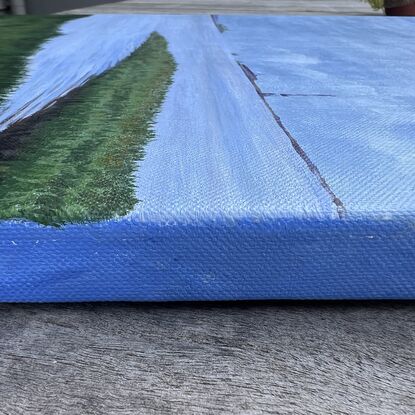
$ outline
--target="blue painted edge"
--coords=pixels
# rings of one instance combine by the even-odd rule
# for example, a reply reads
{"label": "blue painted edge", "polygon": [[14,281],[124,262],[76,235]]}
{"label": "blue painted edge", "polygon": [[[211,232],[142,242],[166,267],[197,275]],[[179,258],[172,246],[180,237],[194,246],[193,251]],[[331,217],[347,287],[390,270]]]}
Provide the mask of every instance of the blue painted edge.
{"label": "blue painted edge", "polygon": [[155,224],[124,221],[77,226],[70,226],[71,230],[37,226],[29,223],[1,223],[0,228],[0,302],[15,302],[112,301],[117,300],[140,301],[283,299],[415,299],[415,218],[402,216],[389,219],[326,220],[322,219],[272,219],[257,221],[247,220],[181,225]]}

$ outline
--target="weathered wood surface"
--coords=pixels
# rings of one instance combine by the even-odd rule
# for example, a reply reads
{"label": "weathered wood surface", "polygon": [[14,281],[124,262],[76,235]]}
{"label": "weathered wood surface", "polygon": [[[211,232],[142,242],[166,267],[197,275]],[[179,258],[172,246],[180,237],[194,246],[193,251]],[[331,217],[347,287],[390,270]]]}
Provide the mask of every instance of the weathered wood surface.
{"label": "weathered wood surface", "polygon": [[310,303],[152,304],[4,305],[0,305],[0,414],[157,414],[161,413],[194,414],[228,413],[243,414],[411,414],[415,413],[415,303]]}
{"label": "weathered wood surface", "polygon": [[289,0],[224,0],[220,1],[216,0],[129,0],[120,2],[85,8],[72,10],[66,13],[76,14],[113,13],[149,13],[153,14],[168,13],[176,14],[185,13],[212,13],[216,14],[233,13],[280,14],[333,14],[360,15],[381,14],[381,11],[374,11],[367,2],[359,0],[299,0],[295,1]]}

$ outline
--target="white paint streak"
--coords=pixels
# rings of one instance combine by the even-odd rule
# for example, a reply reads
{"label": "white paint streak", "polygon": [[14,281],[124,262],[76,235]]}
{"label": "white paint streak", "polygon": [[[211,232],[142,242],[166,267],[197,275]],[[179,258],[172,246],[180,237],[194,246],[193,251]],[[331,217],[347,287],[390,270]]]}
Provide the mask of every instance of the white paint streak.
{"label": "white paint streak", "polygon": [[173,83],[155,125],[156,137],[146,148],[146,155],[137,170],[137,197],[140,201],[133,216],[138,215],[142,220],[168,222],[211,219],[261,218],[265,216],[278,217],[335,215],[330,200],[293,149],[289,141],[277,124],[223,43],[223,38],[213,24],[209,16],[166,16],[157,31],[168,40],[170,50],[178,64]]}
{"label": "white paint streak", "polygon": [[62,25],[59,36],[55,37],[44,43],[40,50],[32,56],[29,60],[25,77],[15,90],[11,92],[0,108],[0,132],[10,125],[29,116],[46,107],[75,88],[83,84],[90,78],[99,74],[112,67],[129,55],[144,42],[153,29],[159,18],[154,17],[144,18],[132,15],[127,16],[96,15],[67,22]]}

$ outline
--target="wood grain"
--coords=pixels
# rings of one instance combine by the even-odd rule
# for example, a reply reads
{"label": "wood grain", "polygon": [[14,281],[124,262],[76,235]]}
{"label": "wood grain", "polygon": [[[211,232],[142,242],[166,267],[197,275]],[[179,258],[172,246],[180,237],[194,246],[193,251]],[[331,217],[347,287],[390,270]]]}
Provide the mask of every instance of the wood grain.
{"label": "wood grain", "polygon": [[76,14],[117,13],[148,13],[152,14],[169,13],[173,14],[190,13],[207,13],[211,14],[238,13],[273,14],[332,14],[361,15],[382,14],[382,11],[374,11],[366,2],[359,0],[299,0],[295,1],[289,0],[213,0],[129,0],[125,1],[78,9],[71,10],[65,13]]}
{"label": "wood grain", "polygon": [[261,303],[195,304],[96,304],[65,305],[0,305],[0,414],[26,414],[31,413],[54,414],[157,414],[161,413],[192,414],[232,413],[237,414],[415,414],[415,303]]}

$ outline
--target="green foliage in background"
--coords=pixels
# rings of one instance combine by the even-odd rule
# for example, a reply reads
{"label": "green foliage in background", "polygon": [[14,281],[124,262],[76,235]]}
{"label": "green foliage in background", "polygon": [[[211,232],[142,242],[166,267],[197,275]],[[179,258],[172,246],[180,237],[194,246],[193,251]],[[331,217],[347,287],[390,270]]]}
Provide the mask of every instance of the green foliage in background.
{"label": "green foliage in background", "polygon": [[169,86],[176,66],[173,58],[167,50],[167,41],[157,33],[153,33],[146,42],[131,55],[115,67],[76,90],[37,119],[21,133],[16,141],[16,148],[11,151],[10,146],[2,152],[0,135],[0,219],[24,218],[48,225],[60,225],[65,223],[84,222],[108,219],[127,214],[137,204],[134,175],[137,161],[143,157],[145,144],[153,137],[152,120],[159,109]]}
{"label": "green foliage in background", "polygon": [[64,22],[74,17],[68,16],[51,16],[47,17],[29,16],[2,16],[0,19],[0,104],[7,93],[17,84],[19,80],[24,74],[25,66],[27,58],[35,52],[45,40],[57,35],[59,26]]}
{"label": "green foliage in background", "polygon": [[384,1],[382,0],[367,0],[370,5],[371,5],[374,10],[378,10],[383,8],[384,6]]}

